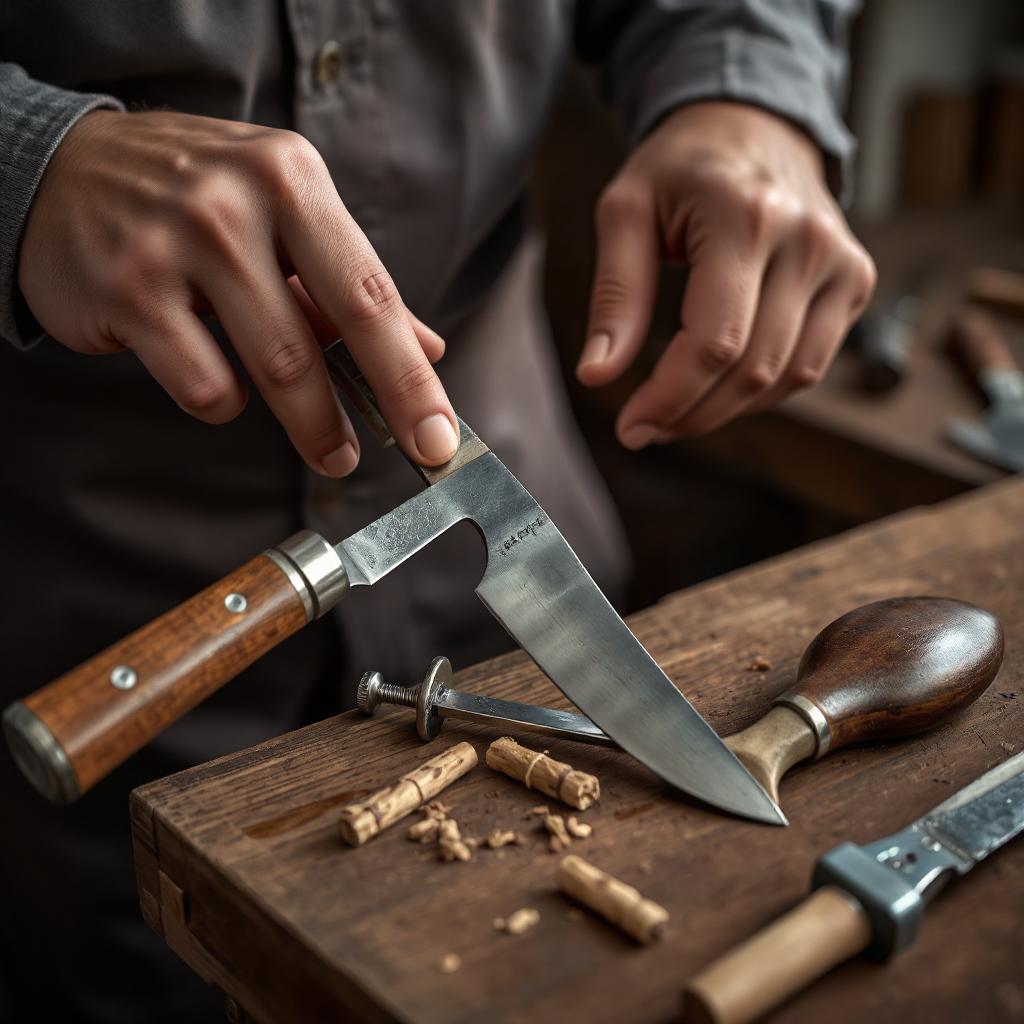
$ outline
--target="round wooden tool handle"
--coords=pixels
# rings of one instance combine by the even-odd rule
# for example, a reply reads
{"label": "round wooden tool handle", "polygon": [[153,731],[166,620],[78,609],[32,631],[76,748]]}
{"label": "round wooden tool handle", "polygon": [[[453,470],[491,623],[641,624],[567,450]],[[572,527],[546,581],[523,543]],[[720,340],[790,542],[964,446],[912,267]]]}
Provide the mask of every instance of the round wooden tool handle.
{"label": "round wooden tool handle", "polygon": [[307,614],[302,599],[283,569],[269,557],[261,554],[233,573],[25,699],[10,706],[4,714],[5,733],[19,766],[40,791],[55,802],[68,803],[91,788],[126,758],[282,640],[306,624]]}
{"label": "round wooden tool handle", "polygon": [[995,678],[1003,658],[1003,630],[998,620],[985,610],[958,600],[939,597],[900,597],[872,603],[848,612],[821,631],[807,648],[799,666],[797,687],[778,700],[805,715],[818,732],[818,755],[850,744],[911,735],[931,728],[977,698]]}
{"label": "round wooden tool handle", "polygon": [[866,912],[850,895],[835,887],[824,887],[816,891],[795,909],[711,965],[689,982],[683,994],[683,1019],[692,1024],[745,1024],[758,1018],[836,966],[867,948],[871,938],[871,929]]}
{"label": "round wooden tool handle", "polygon": [[958,312],[952,324],[949,340],[951,351],[963,361],[971,373],[976,377],[989,370],[1018,370],[1018,365],[999,324],[988,312],[977,306],[968,306]]}

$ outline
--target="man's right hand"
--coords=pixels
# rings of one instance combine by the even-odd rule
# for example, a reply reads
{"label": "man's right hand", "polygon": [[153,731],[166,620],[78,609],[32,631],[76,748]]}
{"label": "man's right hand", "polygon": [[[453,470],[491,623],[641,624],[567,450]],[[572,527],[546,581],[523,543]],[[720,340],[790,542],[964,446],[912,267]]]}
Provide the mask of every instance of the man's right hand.
{"label": "man's right hand", "polygon": [[409,313],[370,243],[345,208],[315,147],[296,133],[176,113],[94,111],[75,124],[52,156],[30,210],[20,250],[17,281],[33,315],[50,335],[77,352],[99,354],[131,349],[183,410],[209,423],[221,423],[238,416],[246,402],[246,388],[199,317],[210,312],[219,320],[251,378],[307,463],[323,475],[344,476],[358,463],[358,443],[350,422],[334,396],[317,341],[340,334],[375,393],[394,436],[407,455],[425,466],[446,462],[458,447],[455,413],[431,365],[444,351],[444,341]]}

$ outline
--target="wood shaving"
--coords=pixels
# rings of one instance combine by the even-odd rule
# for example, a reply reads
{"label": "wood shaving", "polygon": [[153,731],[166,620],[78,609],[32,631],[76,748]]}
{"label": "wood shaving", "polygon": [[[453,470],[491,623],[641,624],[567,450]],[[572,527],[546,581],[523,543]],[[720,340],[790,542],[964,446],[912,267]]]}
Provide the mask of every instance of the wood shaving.
{"label": "wood shaving", "polygon": [[440,823],[437,842],[439,859],[445,862],[451,862],[456,861],[465,862],[471,859],[472,855],[471,850],[461,838],[458,823],[452,818],[447,818]]}
{"label": "wood shaving", "polygon": [[551,852],[558,853],[568,848],[572,844],[572,839],[567,830],[565,822],[561,816],[548,814],[543,821],[544,827],[550,835],[549,846]]}
{"label": "wood shaving", "polygon": [[435,841],[439,832],[440,822],[434,818],[425,818],[410,826],[406,834],[409,840],[426,844]]}
{"label": "wood shaving", "polygon": [[445,974],[451,974],[456,972],[462,967],[462,961],[458,954],[453,953],[447,953],[441,960],[439,964],[439,970]]}
{"label": "wood shaving", "polygon": [[523,908],[516,911],[507,918],[495,918],[493,923],[495,929],[510,935],[520,935],[536,925],[540,919],[540,913],[535,908]]}
{"label": "wood shaving", "polygon": [[487,846],[492,849],[498,849],[505,846],[512,845],[525,845],[525,837],[520,833],[510,830],[505,830],[496,828],[489,833],[486,839]]}
{"label": "wood shaving", "polygon": [[511,737],[506,736],[492,742],[488,748],[485,759],[489,767],[521,782],[528,789],[534,789],[580,810],[585,810],[600,798],[600,784],[596,776],[576,769],[566,763],[560,762],[548,756],[546,751],[537,751],[519,744]]}
{"label": "wood shaving", "polygon": [[546,816],[550,813],[550,809],[545,805],[538,805],[529,809],[524,815],[525,819],[536,816]]}
{"label": "wood shaving", "polygon": [[593,826],[587,823],[579,822],[575,816],[569,816],[566,822],[566,828],[569,834],[575,838],[589,838],[593,831]]}
{"label": "wood shaving", "polygon": [[772,664],[770,660],[764,656],[759,654],[754,657],[748,668],[749,671],[762,672],[771,670]]}

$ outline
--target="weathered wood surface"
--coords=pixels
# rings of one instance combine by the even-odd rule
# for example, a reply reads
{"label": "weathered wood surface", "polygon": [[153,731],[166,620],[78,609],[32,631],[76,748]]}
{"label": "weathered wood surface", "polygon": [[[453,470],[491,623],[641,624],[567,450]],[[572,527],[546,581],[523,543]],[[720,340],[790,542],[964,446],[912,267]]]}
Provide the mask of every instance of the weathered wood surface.
{"label": "weathered wood surface", "polygon": [[[675,1019],[685,979],[802,900],[816,856],[844,840],[864,842],[895,831],[1024,744],[1024,485],[1023,481],[999,484],[932,510],[915,511],[669,597],[632,620],[634,629],[671,676],[722,734],[750,725],[793,680],[803,648],[825,624],[853,606],[887,596],[929,593],[960,597],[994,611],[1007,629],[1005,666],[989,690],[960,717],[924,736],[840,752],[820,762],[798,765],[782,783],[781,798],[792,825],[786,830],[739,822],[677,797],[620,752],[561,742],[549,743],[552,755],[601,777],[602,801],[581,815],[596,831],[571,849],[667,908],[672,918],[664,940],[643,949],[596,917],[571,915],[554,882],[558,856],[548,852],[547,838],[530,832],[528,846],[478,851],[470,863],[444,864],[395,828],[357,849],[348,849],[336,832],[341,806],[390,782],[442,745],[469,738],[482,753],[492,733],[451,724],[430,747],[418,742],[410,714],[402,709],[370,720],[347,714],[149,785],[133,794],[132,807],[143,912],[174,949],[263,1021],[396,1020],[415,1022],[663,1022]],[[917,945],[885,967],[853,960],[771,1017],[776,1022],[1006,1022],[1024,1020],[1024,840],[997,853],[932,903]],[[523,816],[539,796],[481,765],[445,792],[465,835],[484,835],[496,826],[533,830]],[[559,694],[524,655],[516,654],[460,672],[455,685],[503,697],[564,705]],[[494,931],[492,921],[527,905],[541,911],[540,924],[518,938]],[[450,951],[462,958],[461,971],[442,975],[439,960]],[[758,653],[772,661],[770,672],[747,670]]]}

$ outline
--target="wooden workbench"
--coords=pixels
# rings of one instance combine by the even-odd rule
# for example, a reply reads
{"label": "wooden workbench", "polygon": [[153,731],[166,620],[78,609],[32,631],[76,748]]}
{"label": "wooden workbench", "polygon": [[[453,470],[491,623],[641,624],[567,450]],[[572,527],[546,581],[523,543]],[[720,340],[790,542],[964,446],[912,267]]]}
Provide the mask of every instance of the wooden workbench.
{"label": "wooden workbench", "polygon": [[[958,720],[923,738],[839,753],[819,763],[796,768],[782,785],[782,803],[792,823],[784,830],[738,821],[677,797],[619,752],[561,742],[548,744],[553,754],[601,775],[603,800],[585,815],[596,831],[577,851],[668,907],[673,919],[665,941],[642,949],[594,917],[572,915],[552,884],[556,859],[538,835],[525,848],[479,852],[469,864],[441,864],[396,827],[357,850],[346,847],[335,832],[340,805],[391,780],[447,743],[468,738],[482,751],[489,736],[474,728],[449,727],[430,747],[419,743],[405,709],[368,720],[352,712],[146,786],[133,794],[131,806],[143,916],[186,961],[260,1020],[280,1022],[357,1020],[426,1022],[663,1022],[675,1019],[680,989],[688,975],[796,903],[805,893],[816,856],[845,839],[862,842],[893,832],[1022,746],[1024,731],[1024,480],[999,484],[932,509],[913,511],[671,596],[631,621],[640,638],[711,723],[724,734],[750,724],[792,680],[802,649],[818,629],[850,607],[893,594],[938,593],[971,600],[1000,615],[1007,632],[1006,661],[992,688]],[[1017,841],[944,892],[928,910],[918,944],[887,966],[852,961],[778,1011],[774,1021],[909,1022],[1020,1021],[1024,1012],[1024,841]],[[496,824],[528,830],[523,814],[539,797],[481,765],[445,793],[466,833],[483,834]],[[559,704],[560,696],[526,657],[516,654],[461,672],[456,685],[504,697]],[[495,932],[491,920],[526,905],[541,911],[539,926],[516,938]],[[450,951],[462,957],[461,971],[445,976],[438,963]],[[757,653],[772,661],[768,673],[746,669]]]}

